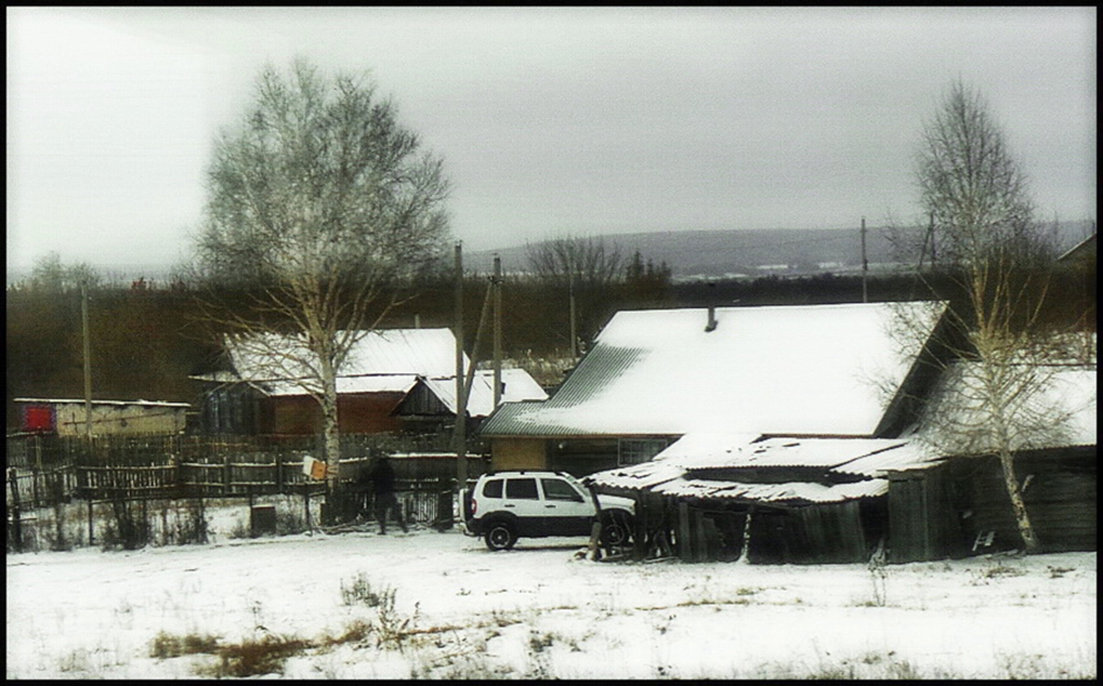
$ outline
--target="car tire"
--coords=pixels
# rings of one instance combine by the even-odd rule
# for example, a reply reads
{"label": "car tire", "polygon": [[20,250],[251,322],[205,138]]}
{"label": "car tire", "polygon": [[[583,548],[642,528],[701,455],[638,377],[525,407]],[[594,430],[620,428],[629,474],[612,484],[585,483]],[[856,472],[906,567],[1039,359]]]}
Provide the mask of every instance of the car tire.
{"label": "car tire", "polygon": [[626,545],[629,541],[631,537],[631,520],[630,516],[624,513],[607,512],[603,517],[601,539],[603,544],[607,547],[620,547]]}
{"label": "car tire", "polygon": [[494,551],[507,550],[512,549],[517,540],[516,530],[508,523],[503,521],[498,521],[491,524],[486,530],[484,537],[485,544],[489,550]]}

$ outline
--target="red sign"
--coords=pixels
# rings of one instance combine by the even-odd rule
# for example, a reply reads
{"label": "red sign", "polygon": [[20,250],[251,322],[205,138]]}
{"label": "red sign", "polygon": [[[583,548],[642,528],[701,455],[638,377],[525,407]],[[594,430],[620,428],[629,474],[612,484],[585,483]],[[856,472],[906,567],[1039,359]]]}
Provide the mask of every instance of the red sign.
{"label": "red sign", "polygon": [[29,405],[24,408],[23,419],[23,430],[31,432],[53,432],[56,428],[56,423],[54,410],[52,406],[48,405]]}

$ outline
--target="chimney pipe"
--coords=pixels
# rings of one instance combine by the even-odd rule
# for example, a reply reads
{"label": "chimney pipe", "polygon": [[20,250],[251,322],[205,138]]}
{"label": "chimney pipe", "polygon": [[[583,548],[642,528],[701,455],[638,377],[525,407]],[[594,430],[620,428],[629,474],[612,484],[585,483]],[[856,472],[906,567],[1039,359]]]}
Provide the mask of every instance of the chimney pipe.
{"label": "chimney pipe", "polygon": [[715,314],[715,306],[708,306],[708,320],[705,328],[705,332],[710,332],[716,329],[718,323]]}

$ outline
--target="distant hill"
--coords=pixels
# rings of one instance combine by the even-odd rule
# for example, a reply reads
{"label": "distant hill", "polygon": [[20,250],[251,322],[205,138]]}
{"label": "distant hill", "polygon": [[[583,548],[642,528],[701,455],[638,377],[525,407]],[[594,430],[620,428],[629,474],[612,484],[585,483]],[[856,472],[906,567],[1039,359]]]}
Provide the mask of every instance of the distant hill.
{"label": "distant hill", "polygon": [[[856,227],[849,229],[787,229],[684,231],[615,234],[602,237],[608,246],[615,246],[627,260],[638,250],[644,261],[650,260],[657,266],[665,261],[677,281],[698,278],[750,277],[791,274],[847,273],[861,270],[861,231]],[[891,268],[903,264],[915,264],[920,256],[917,249],[900,254],[887,228],[867,226],[866,253],[871,270]],[[524,271],[527,266],[527,246],[515,246],[492,250],[464,253],[464,262],[467,269],[485,272],[492,270],[494,254],[500,254],[504,271]],[[1091,233],[1092,223],[1088,221],[1060,223],[1058,230],[1058,245],[1061,250],[1071,247]],[[921,245],[926,228],[912,228],[898,232],[901,244]]]}
{"label": "distant hill", "polygon": [[[155,264],[121,263],[107,263],[103,264],[91,263],[107,285],[128,285],[133,281],[143,277],[150,285],[163,286],[171,282],[176,271],[173,267]],[[10,286],[28,279],[32,273],[32,269],[9,266],[6,272],[6,285]]]}
{"label": "distant hill", "polygon": [[[850,273],[861,269],[861,249],[860,230],[856,227],[847,229],[698,230],[613,234],[604,236],[607,246],[616,246],[627,261],[638,249],[644,261],[650,260],[657,266],[665,261],[677,281],[698,278],[752,277],[789,274]],[[887,228],[869,226],[866,231],[867,255],[871,270],[890,268],[900,263],[913,264],[918,260],[918,252],[898,257]],[[492,270],[494,254],[500,255],[505,272],[524,271],[527,267],[527,247],[522,245],[491,250],[464,252],[464,268],[486,273]],[[126,284],[140,276],[161,286],[170,281],[174,270],[168,266],[133,264],[94,265],[108,283]],[[1059,251],[1067,250],[1088,236],[1094,226],[1091,221],[1061,222],[1058,229]],[[8,268],[6,282],[10,285],[28,277],[31,270]],[[922,243],[924,228],[906,229],[907,242]]]}

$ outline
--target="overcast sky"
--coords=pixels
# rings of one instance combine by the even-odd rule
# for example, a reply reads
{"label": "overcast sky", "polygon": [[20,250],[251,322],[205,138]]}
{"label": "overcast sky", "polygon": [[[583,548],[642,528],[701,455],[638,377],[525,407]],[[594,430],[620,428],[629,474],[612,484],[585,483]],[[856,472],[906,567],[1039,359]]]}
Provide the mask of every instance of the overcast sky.
{"label": "overcast sky", "polygon": [[1096,8],[1077,8],[521,8],[8,8],[7,13],[7,263],[24,268],[51,250],[68,262],[170,264],[185,256],[203,215],[204,173],[216,131],[234,124],[251,99],[254,78],[266,60],[283,67],[299,54],[328,69],[370,70],[382,93],[395,99],[402,122],[420,134],[426,147],[443,157],[455,189],[448,204],[454,236],[475,251],[565,235],[742,228],[853,228],[864,214],[870,222],[918,219],[912,162],[920,129],[951,82],[959,78],[983,92],[1028,174],[1039,213],[1071,220],[1096,218]]}

